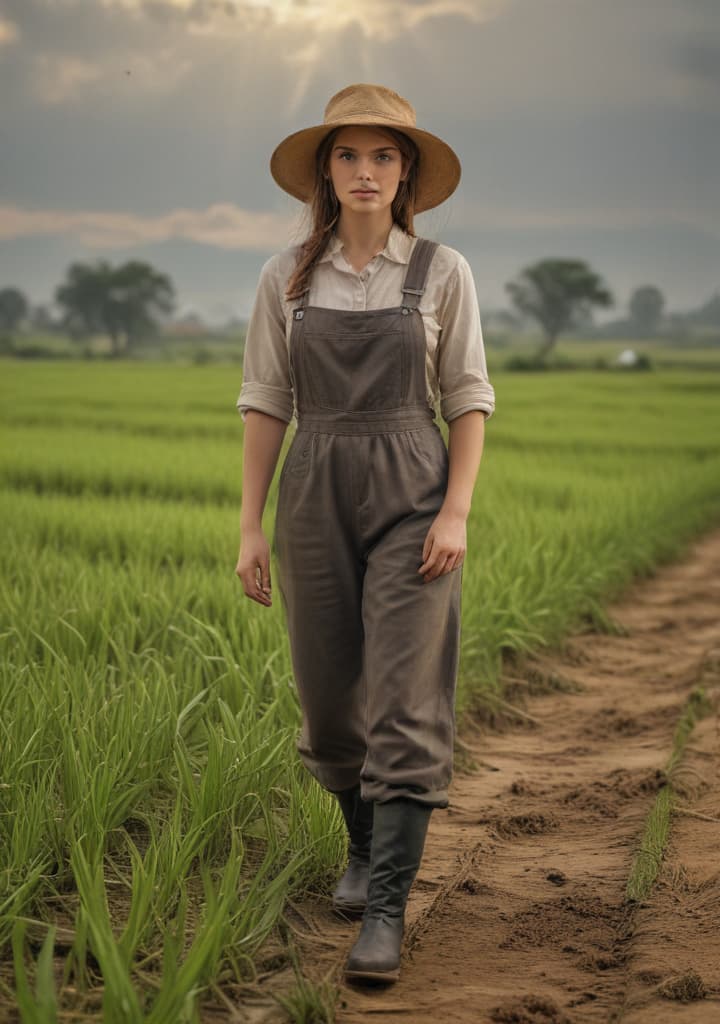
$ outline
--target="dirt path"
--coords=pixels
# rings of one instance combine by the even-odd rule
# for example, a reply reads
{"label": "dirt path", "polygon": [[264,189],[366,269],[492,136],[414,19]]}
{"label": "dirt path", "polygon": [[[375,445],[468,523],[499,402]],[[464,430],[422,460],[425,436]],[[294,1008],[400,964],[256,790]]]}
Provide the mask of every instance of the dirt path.
{"label": "dirt path", "polygon": [[[392,988],[342,987],[337,1024],[397,1022],[564,1024],[584,1022],[710,1022],[720,1019],[720,755],[717,709],[720,690],[720,530],[693,544],[680,562],[661,568],[652,578],[633,585],[609,611],[627,635],[584,633],[571,637],[562,656],[534,658],[521,673],[526,679],[555,677],[579,688],[531,694],[523,706],[533,720],[498,732],[482,731],[466,739],[479,767],[473,774],[456,774],[449,809],[434,813],[424,860],[409,903],[406,953],[400,982]],[[714,698],[715,713],[695,727],[678,776],[687,812],[674,817],[667,856],[650,900],[639,908],[625,903],[625,886],[646,815],[663,780],[674,729],[691,688],[700,680]],[[304,967],[313,978],[341,967],[359,926],[336,921],[327,907],[308,903],[301,907]],[[684,1003],[679,997],[694,993],[705,997]]]}

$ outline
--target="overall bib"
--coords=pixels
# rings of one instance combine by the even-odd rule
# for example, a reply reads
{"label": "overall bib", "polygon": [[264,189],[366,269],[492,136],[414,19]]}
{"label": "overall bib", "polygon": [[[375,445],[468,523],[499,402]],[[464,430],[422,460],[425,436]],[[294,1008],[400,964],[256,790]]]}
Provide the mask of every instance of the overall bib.
{"label": "overall bib", "polygon": [[383,802],[403,795],[434,807],[447,807],[455,725],[454,702],[460,648],[462,565],[427,583],[419,572],[426,535],[444,500],[448,481],[449,453],[426,396],[426,335],[418,304],[437,242],[417,238],[402,289],[401,306],[354,312],[306,305],[306,292],[294,311],[289,347],[290,373],[297,409],[297,428],[278,480],[278,499],[272,546],[277,559],[279,588],[286,616],[294,674],[303,715],[297,750],[306,766],[325,789],[338,792],[361,782],[363,799]]}

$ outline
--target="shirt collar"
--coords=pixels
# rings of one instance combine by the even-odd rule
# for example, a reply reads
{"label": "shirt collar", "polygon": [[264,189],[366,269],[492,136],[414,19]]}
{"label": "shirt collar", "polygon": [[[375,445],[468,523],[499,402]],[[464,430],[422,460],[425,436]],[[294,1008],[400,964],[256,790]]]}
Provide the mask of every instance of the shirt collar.
{"label": "shirt collar", "polygon": [[[415,239],[404,231],[397,223],[393,222],[385,247],[379,254],[397,263],[405,264],[409,262],[412,246]],[[317,262],[319,263],[331,260],[343,248],[343,244],[334,231],[324,252]]]}

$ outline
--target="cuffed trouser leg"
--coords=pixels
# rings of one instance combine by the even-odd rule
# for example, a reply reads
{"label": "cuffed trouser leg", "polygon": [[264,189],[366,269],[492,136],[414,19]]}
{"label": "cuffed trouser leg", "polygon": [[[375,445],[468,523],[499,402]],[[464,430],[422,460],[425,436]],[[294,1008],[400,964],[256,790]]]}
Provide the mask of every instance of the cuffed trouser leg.
{"label": "cuffed trouser leg", "polygon": [[365,727],[365,685],[363,669],[362,567],[343,531],[343,522],[314,523],[314,529],[303,529],[304,524],[298,519],[292,526],[291,543],[286,543],[288,528],[284,524],[276,543],[281,559],[278,576],[278,583],[287,619],[294,673],[302,710],[302,724],[297,746],[302,761],[322,786],[331,791],[346,790],[357,783],[366,752]]}
{"label": "cuffed trouser leg", "polygon": [[427,583],[417,571],[422,562],[422,547],[433,517],[425,515],[406,517],[385,533],[369,553],[362,609],[366,641],[367,713],[367,757],[361,773],[363,799],[384,802],[403,795],[435,808],[448,806],[448,787],[452,774],[455,723],[454,702],[460,648],[462,566]]}

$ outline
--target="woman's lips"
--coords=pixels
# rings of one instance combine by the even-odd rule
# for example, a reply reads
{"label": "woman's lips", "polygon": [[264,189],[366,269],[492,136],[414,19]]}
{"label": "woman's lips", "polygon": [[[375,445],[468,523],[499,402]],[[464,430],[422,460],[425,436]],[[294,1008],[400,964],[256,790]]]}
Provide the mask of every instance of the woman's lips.
{"label": "woman's lips", "polygon": [[352,193],[353,194],[361,196],[366,196],[378,194],[376,190],[353,190]]}

